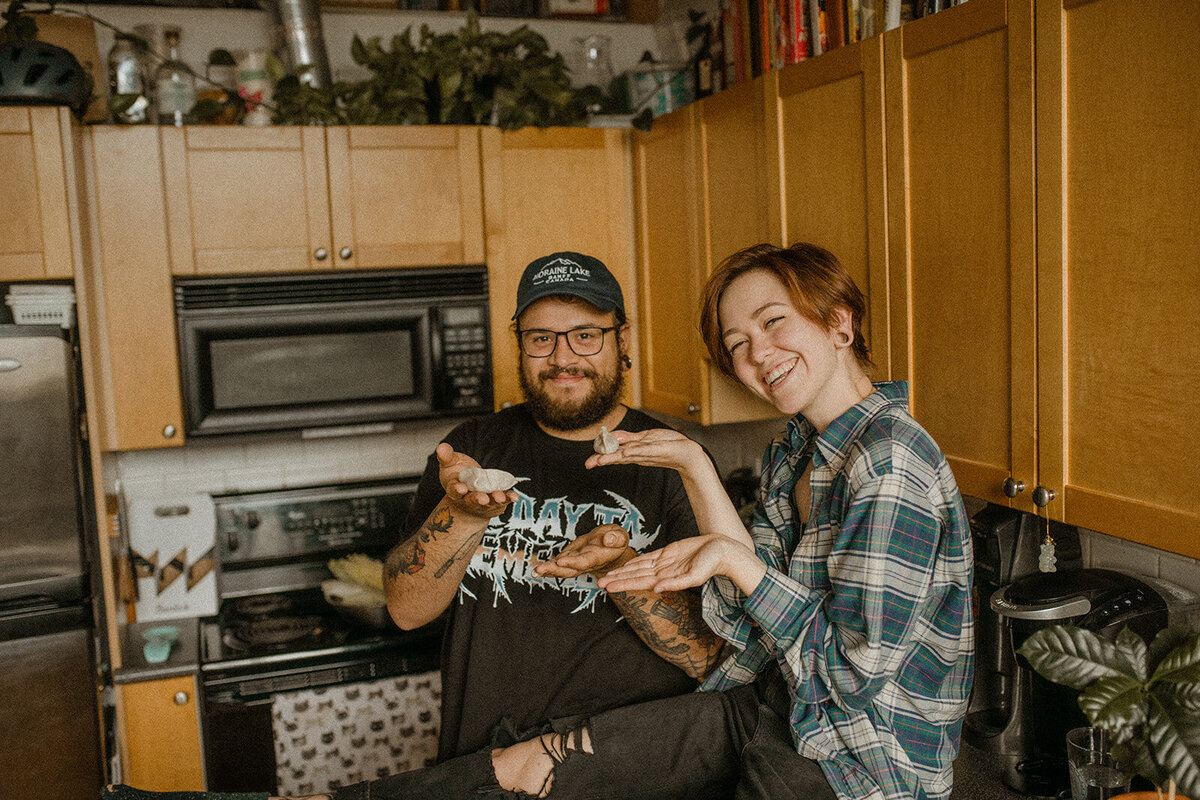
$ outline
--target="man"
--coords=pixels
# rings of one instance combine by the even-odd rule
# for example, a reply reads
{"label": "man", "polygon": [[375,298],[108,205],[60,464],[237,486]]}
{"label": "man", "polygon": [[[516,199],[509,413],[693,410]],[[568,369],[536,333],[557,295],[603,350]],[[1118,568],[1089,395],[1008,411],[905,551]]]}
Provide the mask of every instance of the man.
{"label": "man", "polygon": [[[402,628],[418,628],[449,610],[442,660],[443,703],[440,760],[527,738],[552,721],[567,722],[604,709],[689,692],[714,664],[722,644],[703,623],[696,591],[604,593],[596,580],[640,553],[698,533],[679,475],[673,470],[627,464],[590,472],[584,464],[602,427],[632,432],[661,427],[654,419],[619,403],[629,359],[630,334],[620,286],[599,259],[564,251],[533,260],[519,281],[514,327],[520,352],[520,383],[527,402],[455,427],[430,458],[406,529],[414,532],[389,554],[384,571],[390,613]],[[457,478],[462,469],[478,466],[506,470],[520,481],[508,492],[472,492]]]}

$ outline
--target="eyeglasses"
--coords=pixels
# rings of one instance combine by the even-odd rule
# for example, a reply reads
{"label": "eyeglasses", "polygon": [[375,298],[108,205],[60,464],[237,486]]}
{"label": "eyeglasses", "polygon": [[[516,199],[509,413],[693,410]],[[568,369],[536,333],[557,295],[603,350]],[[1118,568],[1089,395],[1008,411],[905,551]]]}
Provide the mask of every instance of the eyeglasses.
{"label": "eyeglasses", "polygon": [[577,356],[591,356],[600,352],[604,343],[604,334],[617,330],[619,326],[607,327],[586,326],[572,329],[568,331],[555,331],[543,329],[531,329],[518,331],[518,340],[521,351],[526,355],[533,358],[543,358],[551,356],[555,352],[560,337],[566,337],[569,349]]}

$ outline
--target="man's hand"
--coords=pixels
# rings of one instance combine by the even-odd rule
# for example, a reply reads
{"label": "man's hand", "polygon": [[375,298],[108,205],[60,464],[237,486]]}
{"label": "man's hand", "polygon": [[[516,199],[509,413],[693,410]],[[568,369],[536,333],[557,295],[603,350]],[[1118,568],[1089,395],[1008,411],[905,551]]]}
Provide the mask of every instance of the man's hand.
{"label": "man's hand", "polygon": [[600,578],[610,570],[620,566],[632,559],[637,554],[628,545],[629,535],[620,525],[606,524],[578,537],[567,545],[557,556],[534,567],[534,575],[540,577],[570,578],[589,573]]}
{"label": "man's hand", "polygon": [[459,473],[464,469],[481,466],[475,460],[464,454],[455,452],[449,444],[443,442],[436,448],[436,454],[439,464],[439,479],[445,491],[449,505],[460,514],[479,519],[489,519],[502,513],[507,506],[517,500],[517,494],[513,490],[490,492],[474,492],[464,483],[458,479]]}

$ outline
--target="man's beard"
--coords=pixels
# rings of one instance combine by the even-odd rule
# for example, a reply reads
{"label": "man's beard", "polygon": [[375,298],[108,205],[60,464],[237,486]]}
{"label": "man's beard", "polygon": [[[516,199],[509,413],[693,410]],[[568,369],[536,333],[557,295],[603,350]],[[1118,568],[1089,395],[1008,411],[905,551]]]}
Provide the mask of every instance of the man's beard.
{"label": "man's beard", "polygon": [[541,383],[533,383],[524,368],[519,369],[519,382],[526,400],[526,405],[535,420],[551,430],[572,431],[587,428],[599,422],[617,406],[624,384],[624,371],[618,368],[611,377],[602,376],[593,370],[572,367],[564,369],[550,368],[542,371],[537,375],[541,382],[563,373],[588,377],[593,381],[593,390],[577,405],[570,405],[554,399],[543,389]]}

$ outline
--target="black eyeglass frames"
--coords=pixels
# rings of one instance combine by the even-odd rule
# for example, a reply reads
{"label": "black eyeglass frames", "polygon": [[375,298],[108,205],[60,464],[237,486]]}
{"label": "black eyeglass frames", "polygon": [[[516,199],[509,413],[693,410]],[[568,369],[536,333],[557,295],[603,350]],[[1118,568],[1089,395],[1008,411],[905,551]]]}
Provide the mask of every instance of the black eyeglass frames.
{"label": "black eyeglass frames", "polygon": [[520,349],[525,355],[535,358],[544,358],[554,354],[560,337],[566,337],[568,347],[576,356],[590,356],[599,353],[603,347],[605,333],[617,330],[619,326],[606,327],[584,326],[565,331],[555,331],[543,329],[531,329],[518,331],[518,340]]}

